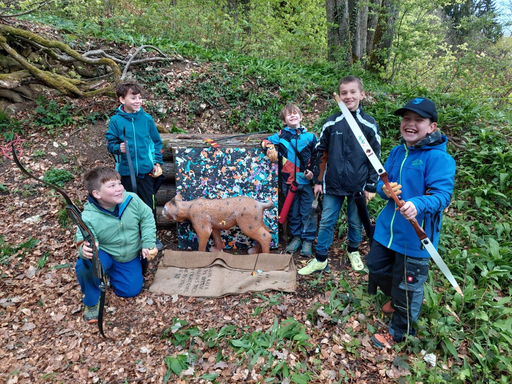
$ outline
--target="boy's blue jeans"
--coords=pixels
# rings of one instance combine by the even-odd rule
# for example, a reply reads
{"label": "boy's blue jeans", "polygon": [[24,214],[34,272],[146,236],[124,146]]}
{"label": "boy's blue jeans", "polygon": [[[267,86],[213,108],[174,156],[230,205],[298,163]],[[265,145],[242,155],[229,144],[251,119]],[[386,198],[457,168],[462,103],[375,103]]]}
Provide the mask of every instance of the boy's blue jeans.
{"label": "boy's blue jeans", "polygon": [[[131,261],[124,263],[117,262],[107,253],[99,249],[99,258],[105,273],[109,275],[110,282],[114,289],[115,294],[122,297],[132,297],[137,295],[141,292],[143,283],[142,266],[138,256]],[[89,260],[79,258],[75,266],[76,275],[82,291],[84,295],[83,302],[85,306],[93,306],[97,303],[101,293],[99,288],[100,280],[93,275],[92,262]]]}
{"label": "boy's blue jeans", "polygon": [[[314,193],[310,184],[299,184],[297,189],[287,217],[288,223],[292,236],[296,236],[301,237],[303,241],[313,242],[316,237],[317,222],[316,221],[316,214],[314,214],[305,228],[308,216],[309,216],[314,198]],[[286,196],[290,186],[285,183],[282,187],[284,196]]]}
{"label": "boy's blue jeans", "polygon": [[391,297],[392,306],[395,310],[388,328],[389,332],[395,341],[401,342],[406,335],[410,335],[414,336],[416,332],[413,328],[413,324],[418,318],[420,313],[424,295],[424,285],[428,277],[429,262],[430,258],[413,258],[389,249],[383,245],[374,240],[365,261],[370,273],[369,278],[373,284],[378,285],[384,294]]}
{"label": "boy's blue jeans", "polygon": [[347,202],[348,236],[348,246],[357,249],[362,239],[362,224],[353,196],[348,196],[324,195],[323,200],[323,208],[319,228],[316,249],[316,259],[320,261],[327,261],[327,252],[332,243],[334,232],[345,197],[347,197]]}

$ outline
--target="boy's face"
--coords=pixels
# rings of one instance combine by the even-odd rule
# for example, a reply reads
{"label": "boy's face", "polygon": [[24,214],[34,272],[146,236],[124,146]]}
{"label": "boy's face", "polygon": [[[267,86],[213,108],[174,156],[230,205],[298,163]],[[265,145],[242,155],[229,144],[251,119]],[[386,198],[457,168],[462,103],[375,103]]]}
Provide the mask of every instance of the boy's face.
{"label": "boy's face", "polygon": [[132,90],[130,89],[125,97],[119,97],[119,101],[123,104],[124,110],[127,113],[133,113],[137,112],[141,108],[143,99],[141,94],[134,94]]}
{"label": "boy's face", "polygon": [[91,193],[96,199],[102,208],[109,209],[114,207],[118,204],[122,203],[123,199],[124,186],[122,184],[120,180],[114,179],[115,180],[110,180],[102,184],[99,190],[95,190]]}
{"label": "boy's face", "polygon": [[286,113],[283,123],[290,128],[296,128],[300,127],[301,122],[302,118],[301,114],[297,111],[293,111]]}
{"label": "boy's face", "polygon": [[415,112],[411,111],[407,111],[403,114],[400,127],[400,131],[402,136],[406,142],[408,146],[412,146],[424,138],[429,134],[433,132],[437,126],[437,123],[433,122],[429,119],[421,116]]}
{"label": "boy's face", "polygon": [[355,112],[359,107],[360,101],[366,97],[364,91],[360,90],[358,83],[354,81],[352,82],[341,84],[339,88],[339,92],[341,99],[350,111]]}

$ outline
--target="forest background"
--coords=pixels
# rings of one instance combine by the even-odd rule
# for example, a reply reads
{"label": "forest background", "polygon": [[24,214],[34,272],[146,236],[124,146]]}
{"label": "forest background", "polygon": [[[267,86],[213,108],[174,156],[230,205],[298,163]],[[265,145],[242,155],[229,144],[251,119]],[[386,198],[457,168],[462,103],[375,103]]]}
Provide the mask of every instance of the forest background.
{"label": "forest background", "polygon": [[[146,111],[163,121],[170,110],[167,101],[184,116],[165,128],[170,132],[193,132],[197,117],[205,108],[226,109],[223,133],[247,133],[278,129],[278,114],[284,103],[295,102],[304,110],[310,129],[319,132],[323,120],[337,109],[329,101],[341,77],[350,74],[362,76],[368,96],[363,108],[376,119],[382,132],[383,161],[399,137],[398,120],[392,112],[414,96],[423,95],[435,101],[439,111],[439,126],[449,138],[449,150],[457,162],[456,188],[445,216],[439,250],[465,292],[460,298],[433,266],[430,273],[422,316],[419,321],[420,337],[396,348],[392,364],[408,373],[394,378],[399,382],[506,383],[512,372],[512,247],[511,214],[512,160],[510,122],[512,118],[512,37],[504,35],[504,25],[497,20],[512,9],[511,1],[499,3],[504,12],[498,14],[495,1],[389,0],[265,0],[130,0],[88,1],[73,0],[67,1],[0,1],[1,18],[42,22],[59,31],[59,39],[73,49],[86,51],[90,38],[106,44],[132,46],[153,45],[169,56],[208,65],[206,70],[194,72],[171,92],[159,70],[167,65],[165,61],[145,66],[143,72],[132,72],[154,96],[145,106]],[[277,323],[267,330],[252,333],[249,341],[232,329],[218,329],[215,337],[176,319],[173,329],[165,334],[180,351],[162,359],[166,367],[165,381],[193,366],[198,337],[211,347],[239,348],[233,354],[250,368],[265,366],[259,359],[264,358],[270,368],[259,372],[267,382],[317,382],[320,363],[313,358],[296,365],[283,360],[276,366],[264,351],[286,342],[299,354],[314,355],[314,348],[305,341],[312,335],[297,322]],[[8,107],[0,116],[3,139],[7,142],[43,129],[57,142],[60,128],[108,117],[103,113],[91,115],[73,108],[74,99],[61,93],[51,98],[37,98],[38,108],[25,122],[14,119]],[[365,288],[323,276],[321,281],[310,280],[311,288],[328,293],[328,302],[320,308],[312,304],[307,317],[312,322],[343,323],[354,314],[367,313],[374,303],[364,294]],[[16,260],[21,269],[37,239],[21,243],[0,237],[1,280],[4,285],[11,276],[7,269]],[[362,359],[364,344],[356,337],[339,343],[353,358]],[[335,372],[333,382],[358,382],[346,365]],[[433,369],[421,358],[421,350],[439,357]],[[38,270],[51,267],[51,262],[42,256],[36,259]],[[11,106],[16,88],[2,94],[7,101],[3,106]],[[374,218],[383,202],[377,199],[369,205]],[[205,372],[200,380],[216,382],[218,374]],[[370,334],[376,325],[358,318]],[[347,223],[340,217],[338,234],[344,233]],[[44,374],[40,381],[52,380],[61,376]],[[283,330],[292,324],[296,332],[291,336]],[[87,95],[82,92],[72,97],[98,97],[100,93]],[[12,302],[7,289],[2,303]],[[12,370],[7,377],[10,381],[20,373]],[[0,183],[5,198],[9,188]],[[9,40],[9,33],[2,29],[1,35]],[[80,75],[67,73],[70,78],[80,79]],[[53,75],[58,69],[44,68]],[[2,79],[13,77],[7,71]],[[8,308],[0,313],[8,317]],[[21,196],[28,191],[14,191]],[[222,339],[228,335],[235,342]]]}

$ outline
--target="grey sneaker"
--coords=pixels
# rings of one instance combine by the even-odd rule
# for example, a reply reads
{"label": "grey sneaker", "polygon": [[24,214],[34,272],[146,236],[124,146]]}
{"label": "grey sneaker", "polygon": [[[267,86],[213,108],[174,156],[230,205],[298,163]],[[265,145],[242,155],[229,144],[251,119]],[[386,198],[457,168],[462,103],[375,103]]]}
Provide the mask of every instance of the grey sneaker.
{"label": "grey sneaker", "polygon": [[295,236],[292,240],[287,246],[285,250],[286,252],[291,253],[295,253],[299,248],[302,242],[300,237],[299,236]]}
{"label": "grey sneaker", "polygon": [[158,251],[164,250],[163,249],[163,245],[159,239],[156,239],[156,247]]}
{"label": "grey sneaker", "polygon": [[85,321],[91,324],[98,322],[100,300],[98,300],[98,302],[93,306],[85,306],[84,313],[84,315]]}
{"label": "grey sneaker", "polygon": [[302,244],[302,248],[300,254],[301,256],[308,257],[312,257],[312,242],[304,241]]}

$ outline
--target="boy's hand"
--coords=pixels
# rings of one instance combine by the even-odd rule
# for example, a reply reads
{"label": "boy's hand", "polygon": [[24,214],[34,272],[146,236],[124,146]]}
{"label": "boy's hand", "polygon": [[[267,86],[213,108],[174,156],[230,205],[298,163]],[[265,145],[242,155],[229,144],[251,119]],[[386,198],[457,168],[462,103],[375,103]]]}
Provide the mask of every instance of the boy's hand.
{"label": "boy's hand", "polygon": [[304,176],[309,180],[311,180],[313,177],[313,173],[311,171],[307,170],[304,172]]}
{"label": "boy's hand", "polygon": [[408,201],[404,203],[404,205],[400,208],[400,212],[405,219],[410,220],[414,219],[415,218],[417,214],[417,210],[415,206],[412,202]]}
{"label": "boy's hand", "polygon": [[367,191],[364,191],[365,196],[366,200],[367,203],[375,198],[376,193],[371,193]]}
{"label": "boy's hand", "polygon": [[[88,242],[83,242],[82,247],[82,255],[83,257],[88,259],[92,259],[93,255],[93,250],[90,246],[90,243]],[[99,245],[100,244],[96,244],[97,249]]]}
{"label": "boy's hand", "polygon": [[158,176],[162,175],[162,169],[159,163],[156,163],[153,168],[153,172],[152,173],[153,177],[160,177]]}
{"label": "boy's hand", "polygon": [[323,193],[323,188],[321,184],[315,184],[314,189],[314,193],[315,197],[318,193]]}
{"label": "boy's hand", "polygon": [[[396,196],[399,196],[402,192],[401,190],[402,186],[395,182],[391,182],[390,185],[392,189]],[[383,184],[382,189],[382,190],[389,199],[393,198],[390,192],[387,188],[385,184]]]}
{"label": "boy's hand", "polygon": [[274,146],[272,145],[273,146],[269,146],[267,150],[267,156],[271,162],[277,162],[278,160],[278,155],[276,150]]}
{"label": "boy's hand", "polygon": [[151,249],[145,249],[147,248],[142,249],[142,254],[143,258],[149,260],[147,261],[151,261],[158,253],[158,249],[155,247]]}
{"label": "boy's hand", "polygon": [[126,153],[126,149],[125,144],[123,141],[120,145],[120,149],[121,153]]}

